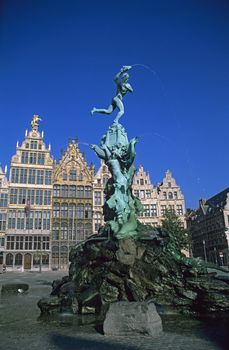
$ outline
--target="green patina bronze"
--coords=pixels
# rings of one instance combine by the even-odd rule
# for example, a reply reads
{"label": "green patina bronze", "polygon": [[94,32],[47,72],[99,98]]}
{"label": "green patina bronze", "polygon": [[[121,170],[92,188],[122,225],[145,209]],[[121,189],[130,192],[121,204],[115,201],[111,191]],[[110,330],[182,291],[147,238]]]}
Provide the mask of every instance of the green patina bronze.
{"label": "green patina bronze", "polygon": [[129,91],[134,91],[128,81],[129,75],[126,73],[132,66],[124,66],[115,77],[115,81],[117,85],[117,93],[108,109],[101,109],[93,108],[91,113],[99,112],[97,113],[111,114],[116,107],[120,109],[113,123],[109,128],[106,134],[102,137],[100,146],[94,145],[90,145],[100,159],[102,159],[108,167],[112,176],[107,183],[105,190],[106,196],[106,200],[104,206],[104,219],[106,223],[106,227],[111,229],[111,232],[119,239],[137,236],[137,217],[141,208],[140,200],[132,195],[132,185],[133,177],[135,172],[134,161],[136,155],[135,146],[138,140],[137,136],[129,142],[124,128],[119,122],[120,117],[124,114],[124,107],[122,101],[123,96]]}

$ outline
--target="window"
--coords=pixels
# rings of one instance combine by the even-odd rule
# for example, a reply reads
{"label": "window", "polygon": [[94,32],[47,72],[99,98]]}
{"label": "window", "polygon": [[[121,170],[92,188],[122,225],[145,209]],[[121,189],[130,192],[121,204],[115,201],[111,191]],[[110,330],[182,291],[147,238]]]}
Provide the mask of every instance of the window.
{"label": "window", "polygon": [[23,242],[24,244],[23,236],[16,236],[16,250],[23,250]]}
{"label": "window", "polygon": [[22,266],[22,254],[18,253],[15,255],[15,266]]}
{"label": "window", "polygon": [[51,185],[52,183],[52,171],[50,170],[45,170],[45,185]]}
{"label": "window", "polygon": [[76,181],[77,179],[77,171],[75,170],[70,170],[69,176],[69,180],[72,181]]}
{"label": "window", "polygon": [[13,266],[13,254],[9,253],[6,255],[6,265],[9,266]]}
{"label": "window", "polygon": [[5,231],[6,229],[6,213],[0,213],[0,231]]}
{"label": "window", "polygon": [[14,183],[19,183],[19,169],[17,168],[12,168],[11,173],[11,182]]}
{"label": "window", "polygon": [[59,238],[60,224],[58,223],[54,223],[52,229],[53,234],[52,236],[53,240],[59,240]]}
{"label": "window", "polygon": [[163,198],[166,199],[167,199],[167,193],[165,192],[163,192]]}
{"label": "window", "polygon": [[148,205],[144,205],[144,216],[149,217],[150,215],[150,205],[146,204]]}
{"label": "window", "polygon": [[15,229],[16,227],[16,210],[9,210],[8,215],[8,229]]}
{"label": "window", "polygon": [[25,164],[28,164],[28,154],[30,154],[26,151],[23,151],[22,153],[22,157],[21,162]]}
{"label": "window", "polygon": [[31,140],[30,147],[32,149],[37,149],[37,141],[35,140]]}
{"label": "window", "polygon": [[6,207],[7,207],[8,197],[7,193],[1,193],[0,196],[0,206],[1,208]]}
{"label": "window", "polygon": [[27,183],[27,169],[22,169],[24,168],[20,169],[20,181],[18,182],[25,184]]}
{"label": "window", "polygon": [[67,181],[68,177],[67,172],[64,172],[63,175],[63,180],[66,181]]}
{"label": "window", "polygon": [[62,192],[61,190],[62,193],[61,194],[62,197],[68,197],[68,186],[66,185],[62,185],[61,188]]}
{"label": "window", "polygon": [[157,205],[155,204],[151,204],[151,216],[152,216],[156,217],[157,215]]}
{"label": "window", "polygon": [[183,209],[182,205],[177,205],[177,214],[181,216],[183,215]]}
{"label": "window", "polygon": [[83,175],[82,170],[79,175],[79,181],[82,181],[83,179]]}
{"label": "window", "polygon": [[25,236],[25,250],[32,250],[32,236]]}
{"label": "window", "polygon": [[67,240],[68,238],[68,228],[67,223],[63,222],[62,224],[61,222],[61,239],[63,240]]}
{"label": "window", "polygon": [[177,192],[174,192],[174,199],[177,199],[178,197]]}
{"label": "window", "polygon": [[71,203],[70,205],[69,203],[69,217],[71,218],[75,218],[76,216],[76,205]]}
{"label": "window", "polygon": [[76,196],[76,186],[74,185],[70,185],[69,188],[69,197],[75,198]]}
{"label": "window", "polygon": [[82,186],[77,186],[77,197],[82,198],[84,197],[84,187]]}
{"label": "window", "polygon": [[76,230],[77,234],[76,240],[79,241],[84,239],[84,224],[82,223],[78,223],[77,226]]}
{"label": "window", "polygon": [[168,182],[168,187],[171,188],[171,182]]}
{"label": "window", "polygon": [[17,201],[18,189],[12,188],[10,190],[10,204],[17,204]]}
{"label": "window", "polygon": [[45,159],[45,154],[41,152],[39,152],[37,156],[37,164],[42,165],[44,165]]}
{"label": "window", "polygon": [[148,189],[146,191],[146,198],[151,198],[151,191],[152,190]]}
{"label": "window", "polygon": [[15,238],[14,236],[7,236],[7,250],[14,250]]}
{"label": "window", "polygon": [[161,214],[162,216],[165,215],[166,209],[166,205],[161,205]]}
{"label": "window", "polygon": [[85,189],[85,198],[91,198],[92,194],[92,188],[90,186],[86,186]]}
{"label": "window", "polygon": [[37,153],[33,152],[30,152],[29,161],[30,164],[36,164],[37,162]]}
{"label": "window", "polygon": [[58,218],[60,217],[60,204],[58,203],[54,203],[53,212],[53,217]]}
{"label": "window", "polygon": [[19,189],[18,204],[25,204],[26,202],[26,189]]}
{"label": "window", "polygon": [[23,210],[18,210],[17,215],[17,229],[20,230],[24,230],[25,218],[25,211]]}
{"label": "window", "polygon": [[44,182],[44,170],[37,170],[37,184],[43,184]]}
{"label": "window", "polygon": [[68,216],[68,204],[66,203],[62,203],[61,206],[61,217],[63,218],[67,218]]}
{"label": "window", "polygon": [[84,217],[84,206],[83,204],[79,204],[76,208],[76,217],[80,219],[83,219]]}
{"label": "window", "polygon": [[92,206],[90,204],[86,204],[85,207],[85,218],[88,219],[92,218]]}
{"label": "window", "polygon": [[44,190],[44,205],[50,205],[51,203],[51,191],[47,190]]}
{"label": "window", "polygon": [[144,185],[144,179],[140,179],[140,185]]}
{"label": "window", "polygon": [[173,199],[173,194],[174,193],[170,192],[168,194],[168,199]]}
{"label": "window", "polygon": [[35,211],[35,229],[41,230],[42,228],[42,212],[40,211]]}
{"label": "window", "polygon": [[101,205],[102,204],[101,195],[101,191],[95,191],[94,193],[94,197],[95,205]]}
{"label": "window", "polygon": [[53,194],[54,197],[59,197],[60,195],[60,185],[54,185],[54,189]]}
{"label": "window", "polygon": [[57,246],[53,246],[52,249],[52,261],[53,265],[58,266],[59,264],[59,247]]}
{"label": "window", "polygon": [[174,205],[168,205],[169,212],[170,211],[172,212],[175,213],[175,210]]}
{"label": "window", "polygon": [[102,223],[102,214],[100,213],[95,213],[95,217],[94,215],[95,221],[95,231],[98,232],[100,227],[101,227]]}
{"label": "window", "polygon": [[35,203],[37,205],[42,205],[43,203],[43,190],[36,190],[36,194]]}
{"label": "window", "polygon": [[140,199],[144,199],[145,197],[145,191],[144,190],[140,190]]}
{"label": "window", "polygon": [[34,169],[29,169],[28,182],[30,184],[35,184],[36,182],[35,183],[36,175],[36,170]]}

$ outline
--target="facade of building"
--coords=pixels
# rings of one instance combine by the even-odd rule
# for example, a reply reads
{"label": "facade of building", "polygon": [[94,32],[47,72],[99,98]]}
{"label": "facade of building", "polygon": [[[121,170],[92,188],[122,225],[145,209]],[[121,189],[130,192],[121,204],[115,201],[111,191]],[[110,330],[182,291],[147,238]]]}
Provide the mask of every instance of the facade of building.
{"label": "facade of building", "polygon": [[93,189],[94,165],[89,166],[80,151],[76,140],[71,140],[66,151],[62,156],[61,160],[54,166],[53,187],[53,197],[52,201],[53,205],[52,226],[52,268],[57,269],[66,269],[68,266],[70,248],[77,243],[85,239],[93,233],[92,217],[93,215]]}
{"label": "facade of building", "polygon": [[196,210],[189,210],[187,214],[187,224],[191,231],[193,244],[193,257],[200,257],[204,260],[220,265],[229,266],[229,254],[228,250],[229,246],[229,187],[223,191],[219,193],[207,200],[200,199],[199,204],[199,208]]}
{"label": "facade of building", "polygon": [[139,219],[142,223],[147,224],[154,226],[160,226],[162,222],[165,211],[168,210],[174,211],[179,217],[184,227],[186,227],[185,214],[185,202],[184,197],[180,189],[175,180],[172,176],[171,172],[168,170],[165,175],[164,180],[155,187],[151,182],[149,174],[145,172],[141,164],[134,177],[133,182],[133,194],[139,198],[143,206],[144,210]]}
{"label": "facade of building", "polygon": [[105,194],[104,192],[105,186],[107,182],[111,175],[108,169],[108,168],[102,160],[101,163],[100,167],[94,177],[93,184],[93,231],[94,233],[98,233],[99,229],[103,224],[104,226],[103,211],[103,205],[105,201]]}
{"label": "facade of building", "polygon": [[[184,227],[186,227],[185,212],[185,200],[180,188],[177,184],[170,171],[167,171],[163,180],[163,181],[154,187],[151,182],[149,174],[145,172],[142,165],[140,165],[135,175],[134,174],[132,189],[134,195],[140,199],[144,209],[139,219],[140,222],[154,226],[160,226],[162,222],[165,211],[167,209],[174,211],[179,217]],[[98,232],[99,227],[104,224],[103,219],[103,212],[102,208],[105,200],[104,192],[105,184],[110,176],[110,172],[105,164],[102,162],[100,167],[94,178],[94,232]]]}
{"label": "facade of building", "polygon": [[0,166],[0,266],[3,265],[3,256],[5,249],[5,241],[6,229],[7,217],[8,197],[8,183],[6,175],[7,171],[7,169],[5,166],[4,172]]}
{"label": "facade of building", "polygon": [[38,129],[39,116],[34,116],[29,133],[26,131],[25,138],[21,146],[17,141],[16,154],[12,157],[10,167],[8,211],[5,246],[4,261],[8,270],[25,270],[50,269],[51,259],[50,234],[51,230],[52,192],[52,182],[53,160],[50,154],[50,145],[47,149],[43,139],[43,131],[41,134]]}

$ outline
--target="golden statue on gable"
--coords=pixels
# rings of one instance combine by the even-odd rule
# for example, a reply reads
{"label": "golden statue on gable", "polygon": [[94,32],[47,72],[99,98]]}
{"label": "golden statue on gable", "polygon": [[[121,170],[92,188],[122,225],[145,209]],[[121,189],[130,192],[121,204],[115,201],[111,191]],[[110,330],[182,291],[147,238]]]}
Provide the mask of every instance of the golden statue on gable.
{"label": "golden statue on gable", "polygon": [[43,120],[38,116],[40,115],[33,115],[33,120],[32,118],[31,125],[33,130],[37,128],[39,126],[38,121],[39,121]]}

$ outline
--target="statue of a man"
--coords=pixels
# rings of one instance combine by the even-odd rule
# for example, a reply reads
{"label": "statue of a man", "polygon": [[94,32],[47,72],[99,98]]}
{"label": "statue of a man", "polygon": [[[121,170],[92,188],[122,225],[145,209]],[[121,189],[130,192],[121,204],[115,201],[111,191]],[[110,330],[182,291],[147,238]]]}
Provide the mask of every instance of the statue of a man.
{"label": "statue of a man", "polygon": [[117,85],[117,88],[116,95],[112,100],[111,104],[110,105],[107,109],[97,108],[94,107],[91,111],[91,114],[97,113],[106,114],[111,114],[117,107],[119,111],[117,115],[114,120],[114,123],[118,123],[120,118],[124,113],[124,106],[122,100],[124,96],[125,96],[127,92],[133,92],[133,90],[132,86],[128,83],[129,75],[127,72],[128,71],[133,67],[130,66],[123,66],[116,76],[115,76],[114,80]]}

